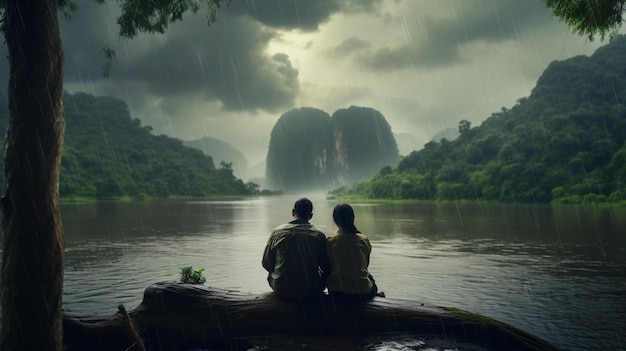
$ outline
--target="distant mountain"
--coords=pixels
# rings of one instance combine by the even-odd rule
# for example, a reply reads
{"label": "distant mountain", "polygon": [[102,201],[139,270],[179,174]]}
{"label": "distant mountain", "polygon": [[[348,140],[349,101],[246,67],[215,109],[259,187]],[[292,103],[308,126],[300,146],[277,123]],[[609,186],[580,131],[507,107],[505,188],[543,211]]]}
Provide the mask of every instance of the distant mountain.
{"label": "distant mountain", "polygon": [[444,139],[428,142],[423,149],[404,157],[396,169],[384,169],[368,181],[359,183],[351,188],[333,192],[338,195],[357,195],[369,198],[442,200],[457,200],[461,199],[537,203],[560,202],[574,203],[585,202],[626,202],[626,73],[626,37],[620,35],[613,38],[609,44],[600,48],[591,56],[579,56],[551,63],[538,80],[529,97],[519,99],[515,106],[494,113],[479,126],[472,129],[468,121],[459,121],[460,136],[456,140]]}
{"label": "distant mountain", "polygon": [[281,116],[272,130],[266,165],[266,188],[288,190],[312,188],[325,189],[332,185],[347,184],[370,177],[383,167],[396,165],[399,159],[398,148],[390,127],[382,114],[374,109],[354,106],[349,108],[337,110],[332,117],[322,110],[306,107],[290,110]]}
{"label": "distant mountain", "polygon": [[263,160],[249,167],[248,172],[249,177],[246,181],[251,182],[258,184],[262,189],[265,188],[265,180],[266,164],[266,160]]}
{"label": "distant mountain", "polygon": [[[96,97],[82,93],[70,94],[66,92],[64,96],[64,104],[66,127],[60,177],[60,197],[66,198],[114,199],[123,197],[140,198],[250,194],[254,190],[249,188],[240,180],[235,178],[231,170],[215,168],[212,158],[205,155],[200,151],[184,146],[180,140],[161,135],[151,134],[152,128],[148,126],[141,126],[139,119],[131,119],[126,103],[113,97]],[[0,95],[0,132],[5,135],[8,122],[8,111],[5,98]]]}
{"label": "distant mountain", "polygon": [[422,149],[425,141],[411,134],[407,133],[394,133],[394,136],[397,143],[398,148],[400,155],[407,155],[416,150]]}
{"label": "distant mountain", "polygon": [[443,139],[445,138],[446,140],[451,141],[457,139],[460,134],[458,128],[454,128],[450,127],[443,130],[434,135],[431,139],[431,141],[440,142],[442,138]]}
{"label": "distant mountain", "polygon": [[331,154],[332,140],[332,127],[329,114],[316,108],[303,107],[298,109],[293,109],[283,114],[278,120],[272,129],[266,162],[266,187],[273,190],[281,190],[304,189],[325,187],[333,180],[333,174],[327,171],[329,162],[332,158]]}
{"label": "distant mountain", "polygon": [[357,181],[369,178],[385,166],[396,166],[400,158],[398,148],[390,126],[383,115],[378,111],[372,108],[352,106],[346,109],[340,109],[334,112],[331,119],[333,129],[334,161],[334,167],[338,184],[351,184]]}
{"label": "distant mountain", "polygon": [[249,175],[249,169],[247,160],[243,153],[228,143],[212,137],[206,136],[199,139],[183,141],[183,145],[197,149],[201,151],[206,155],[211,156],[215,162],[215,166],[219,167],[221,162],[232,163],[232,169],[235,176],[244,179],[248,179]]}

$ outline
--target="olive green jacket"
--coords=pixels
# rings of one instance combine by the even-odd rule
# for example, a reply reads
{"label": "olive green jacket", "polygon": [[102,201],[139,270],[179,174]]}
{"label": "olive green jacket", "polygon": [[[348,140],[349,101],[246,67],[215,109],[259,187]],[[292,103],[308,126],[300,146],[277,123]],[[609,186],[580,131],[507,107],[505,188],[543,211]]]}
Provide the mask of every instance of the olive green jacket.
{"label": "olive green jacket", "polygon": [[331,270],[326,247],[326,235],[317,229],[306,220],[297,219],[275,228],[270,236],[263,254],[262,265],[268,272],[268,281],[273,290],[282,297],[289,298],[307,298],[321,293],[325,287],[325,281]]}

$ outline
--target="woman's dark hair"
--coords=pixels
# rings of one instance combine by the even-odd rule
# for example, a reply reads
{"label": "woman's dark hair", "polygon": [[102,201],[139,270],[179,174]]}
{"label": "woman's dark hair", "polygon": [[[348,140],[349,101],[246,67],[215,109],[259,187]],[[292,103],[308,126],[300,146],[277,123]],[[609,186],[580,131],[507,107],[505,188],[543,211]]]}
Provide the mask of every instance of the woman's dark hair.
{"label": "woman's dark hair", "polygon": [[333,219],[335,223],[343,232],[355,234],[361,232],[355,227],[354,223],[355,215],[352,207],[346,203],[342,203],[335,206],[333,213]]}

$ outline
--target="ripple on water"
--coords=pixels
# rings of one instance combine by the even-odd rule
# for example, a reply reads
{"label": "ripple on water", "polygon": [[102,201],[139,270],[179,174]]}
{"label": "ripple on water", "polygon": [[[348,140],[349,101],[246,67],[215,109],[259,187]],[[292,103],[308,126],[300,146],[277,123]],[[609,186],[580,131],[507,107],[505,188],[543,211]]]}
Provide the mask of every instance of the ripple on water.
{"label": "ripple on water", "polygon": [[453,338],[444,338],[428,336],[423,336],[405,333],[380,333],[369,335],[324,336],[324,337],[305,335],[276,335],[250,338],[249,341],[256,346],[250,350],[269,350],[280,351],[297,349],[302,350],[353,350],[378,351],[488,351],[485,347],[465,342],[461,342]]}

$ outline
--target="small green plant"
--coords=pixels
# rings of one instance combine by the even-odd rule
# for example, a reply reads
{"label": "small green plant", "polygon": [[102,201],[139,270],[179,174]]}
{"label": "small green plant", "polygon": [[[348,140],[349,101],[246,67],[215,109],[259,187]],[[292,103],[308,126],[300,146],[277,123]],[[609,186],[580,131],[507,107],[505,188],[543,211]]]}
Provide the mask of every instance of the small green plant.
{"label": "small green plant", "polygon": [[205,284],[206,280],[202,273],[204,269],[193,270],[193,266],[190,266],[181,268],[181,283],[198,284]]}

